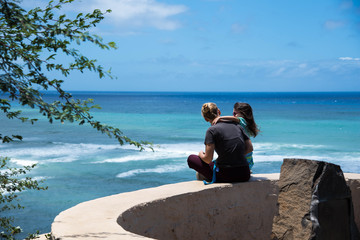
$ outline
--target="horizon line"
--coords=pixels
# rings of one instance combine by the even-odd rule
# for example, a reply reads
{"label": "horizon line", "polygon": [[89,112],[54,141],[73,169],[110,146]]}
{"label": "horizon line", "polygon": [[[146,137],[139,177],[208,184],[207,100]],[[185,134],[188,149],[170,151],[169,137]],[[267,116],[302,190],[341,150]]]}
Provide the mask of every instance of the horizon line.
{"label": "horizon line", "polygon": [[[74,92],[94,92],[115,93],[360,93],[360,90],[350,91],[320,91],[316,90],[312,91],[181,91],[163,90],[165,91],[157,90],[145,90],[141,91],[137,90],[138,91],[132,90],[118,90],[120,91],[114,90],[64,90],[69,93]],[[42,92],[58,92],[55,90],[46,90],[44,91],[39,91]]]}

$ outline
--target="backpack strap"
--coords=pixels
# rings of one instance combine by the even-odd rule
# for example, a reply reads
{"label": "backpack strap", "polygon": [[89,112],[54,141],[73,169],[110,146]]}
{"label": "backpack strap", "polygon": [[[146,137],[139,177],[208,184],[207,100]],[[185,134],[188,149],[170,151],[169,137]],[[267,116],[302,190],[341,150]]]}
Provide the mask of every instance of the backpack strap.
{"label": "backpack strap", "polygon": [[213,174],[212,181],[210,182],[208,182],[204,180],[203,181],[205,185],[208,185],[216,182],[216,172],[219,172],[219,168],[216,166],[216,162],[214,159],[213,164],[214,162],[213,170]]}

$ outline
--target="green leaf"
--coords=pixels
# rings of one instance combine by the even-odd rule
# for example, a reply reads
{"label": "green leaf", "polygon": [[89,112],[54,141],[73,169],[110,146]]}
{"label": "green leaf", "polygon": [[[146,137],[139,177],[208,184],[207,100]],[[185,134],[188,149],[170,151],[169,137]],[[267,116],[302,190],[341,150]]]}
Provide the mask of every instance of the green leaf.
{"label": "green leaf", "polygon": [[116,50],[117,47],[115,42],[109,42],[108,44],[111,48],[115,48]]}

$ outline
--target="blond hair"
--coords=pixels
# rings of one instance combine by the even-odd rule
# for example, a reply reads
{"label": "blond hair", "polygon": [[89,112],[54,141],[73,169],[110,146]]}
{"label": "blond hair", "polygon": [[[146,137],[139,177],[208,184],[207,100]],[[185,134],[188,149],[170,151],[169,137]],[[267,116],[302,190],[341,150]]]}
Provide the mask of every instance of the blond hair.
{"label": "blond hair", "polygon": [[211,121],[215,119],[218,115],[218,108],[216,104],[211,102],[209,103],[207,103],[203,104],[202,109],[201,111],[203,116],[206,120],[210,120]]}

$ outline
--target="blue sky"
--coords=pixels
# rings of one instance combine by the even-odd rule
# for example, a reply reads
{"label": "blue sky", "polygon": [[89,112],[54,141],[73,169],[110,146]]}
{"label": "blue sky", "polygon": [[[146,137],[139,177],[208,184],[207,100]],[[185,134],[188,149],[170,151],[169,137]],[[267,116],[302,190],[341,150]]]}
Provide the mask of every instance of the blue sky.
{"label": "blue sky", "polygon": [[[174,0],[80,0],[63,10],[69,14],[80,11],[86,12],[96,8],[113,10],[93,32],[102,36],[106,42],[113,41],[118,45],[118,50],[104,51],[88,46],[80,47],[84,54],[99,61],[106,68],[111,68],[117,79],[99,79],[93,74],[75,74],[65,81],[64,87],[68,90],[141,91],[296,91],[360,91],[360,0],[353,1],[343,0],[292,1],[288,0],[192,0],[184,1]],[[40,5],[45,1],[35,0],[26,0],[23,4]]]}

